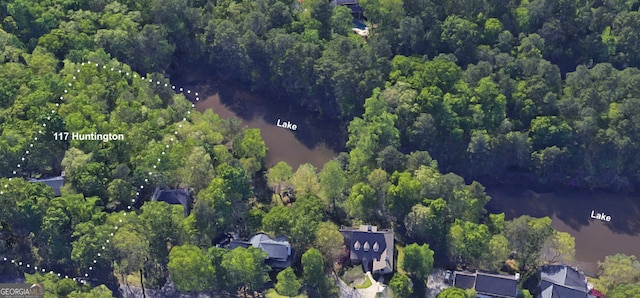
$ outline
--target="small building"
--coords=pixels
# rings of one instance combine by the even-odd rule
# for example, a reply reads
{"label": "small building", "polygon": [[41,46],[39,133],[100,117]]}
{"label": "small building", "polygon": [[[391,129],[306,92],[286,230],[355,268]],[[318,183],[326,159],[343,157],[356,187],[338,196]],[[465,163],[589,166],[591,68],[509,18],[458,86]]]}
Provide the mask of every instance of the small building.
{"label": "small building", "polygon": [[478,298],[513,298],[517,297],[518,291],[517,286],[519,278],[518,274],[513,276],[488,273],[477,271],[472,273],[468,272],[455,271],[453,274],[453,286],[463,289],[475,289]]}
{"label": "small building", "polygon": [[29,179],[29,182],[36,183],[43,183],[50,187],[54,189],[55,196],[61,196],[60,189],[63,185],[64,187],[64,171],[60,176],[47,178],[33,179]]}
{"label": "small building", "polygon": [[172,189],[157,187],[154,192],[152,198],[153,201],[157,201],[164,202],[174,205],[182,205],[184,209],[184,216],[186,217],[189,215],[192,208],[192,201],[193,201],[189,192],[187,189]]}
{"label": "small building", "polygon": [[540,284],[535,297],[538,298],[555,298],[559,297],[566,298],[590,298],[595,296],[589,294],[589,288],[586,277],[581,273],[574,269],[566,265],[544,265],[539,271]]}
{"label": "small building", "polygon": [[229,243],[228,249],[234,249],[238,247],[242,247],[247,248],[251,246],[262,250],[268,254],[265,260],[266,264],[275,269],[283,269],[291,266],[293,260],[294,252],[290,244],[285,236],[280,236],[273,239],[267,235],[261,233],[255,235],[248,241],[242,241],[234,240]]}
{"label": "small building", "polygon": [[332,7],[341,6],[345,6],[351,9],[351,13],[354,18],[354,19],[361,20],[365,19],[364,15],[364,11],[362,7],[358,5],[358,0],[332,0],[331,3]]}
{"label": "small building", "polygon": [[394,240],[394,233],[390,230],[378,230],[376,226],[362,225],[358,228],[348,228],[342,227],[340,231],[344,237],[346,248],[348,249],[351,262],[355,264],[362,264],[364,272],[368,272],[384,274],[393,272]]}

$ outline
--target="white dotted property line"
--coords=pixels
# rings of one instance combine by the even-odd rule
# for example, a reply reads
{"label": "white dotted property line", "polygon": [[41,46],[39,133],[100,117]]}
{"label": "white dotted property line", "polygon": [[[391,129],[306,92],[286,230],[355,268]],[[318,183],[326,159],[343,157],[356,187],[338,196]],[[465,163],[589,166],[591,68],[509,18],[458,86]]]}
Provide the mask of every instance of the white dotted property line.
{"label": "white dotted property line", "polygon": [[[31,268],[31,264],[4,257],[1,261],[11,263],[20,267]],[[144,185],[140,185],[136,192],[136,198],[131,200],[131,204],[127,206],[127,210],[131,210],[134,204],[136,203],[140,196],[140,192],[144,189]],[[125,76],[129,77],[138,78],[138,74],[134,73],[125,72]],[[16,170],[12,171],[15,178],[22,165],[17,163]],[[84,275],[84,278],[90,277],[88,271],[93,271],[94,267],[89,265],[88,270]],[[47,272],[45,268],[39,268],[35,265],[33,268],[37,273],[39,269],[43,273]],[[21,163],[26,160],[25,156],[29,155],[30,151],[26,150],[24,154],[21,158]],[[100,247],[103,251],[107,249],[106,245],[110,244],[110,239],[107,239],[105,244]],[[161,161],[161,158],[157,158],[157,162],[152,168],[156,170]],[[151,172],[148,172],[149,178],[144,179],[145,183],[149,183],[149,179],[155,173]],[[93,264],[97,264],[97,259],[102,256],[102,253],[98,253],[96,258],[93,259]],[[122,74],[123,70],[117,70],[112,67],[111,66],[110,71]],[[78,281],[84,284],[86,282],[81,278],[75,278],[74,276],[73,280]],[[63,277],[63,274],[49,271],[49,274],[57,274],[58,277]],[[89,60],[85,63],[81,63],[81,66],[89,65],[93,65]],[[199,101],[199,93],[194,92],[196,101]],[[167,144],[165,146],[165,150],[169,150],[171,145]],[[184,88],[178,88],[179,92],[184,93]],[[172,84],[171,89],[176,91],[176,86]],[[110,238],[114,236],[114,231],[109,234]],[[70,90],[65,89],[63,93],[67,94]],[[181,121],[186,122],[188,118],[184,117]],[[29,148],[35,147],[33,143],[30,143]],[[178,130],[174,131],[174,135],[178,136]],[[174,141],[174,137],[170,137],[170,143]],[[4,190],[0,190],[0,195],[4,195]],[[100,64],[95,62],[95,66],[99,68]],[[162,83],[156,80],[156,85],[160,85]],[[10,186],[5,183],[4,188],[6,189]],[[68,83],[69,88],[73,86],[73,83]],[[191,95],[191,90],[187,90],[186,93]],[[64,96],[60,96],[59,99],[64,101]],[[51,110],[52,115],[56,113],[56,110]],[[69,275],[64,275],[65,280],[69,278]],[[102,65],[102,69],[106,69],[107,65]],[[76,69],[76,73],[80,73],[80,68]],[[47,123],[42,123],[42,127],[46,127]],[[34,141],[38,141],[38,136],[34,137]],[[114,226],[114,230],[118,230],[118,225]],[[42,135],[44,132],[40,130],[37,132]],[[144,81],[146,78],[141,76],[140,79]],[[161,154],[165,155],[167,151],[162,151]],[[153,79],[149,79],[149,83],[153,83]],[[168,83],[164,83],[164,87],[168,87]],[[56,102],[56,107],[60,107],[60,104]],[[191,108],[195,108],[195,104],[192,103]],[[186,113],[191,115],[191,109]],[[52,120],[49,115],[46,120]],[[127,211],[122,214],[126,217]],[[78,79],[74,75],[73,80]],[[179,128],[182,128],[182,124],[179,124]],[[9,177],[9,181],[11,181],[13,177]],[[119,223],[122,223],[122,219],[119,219]]]}

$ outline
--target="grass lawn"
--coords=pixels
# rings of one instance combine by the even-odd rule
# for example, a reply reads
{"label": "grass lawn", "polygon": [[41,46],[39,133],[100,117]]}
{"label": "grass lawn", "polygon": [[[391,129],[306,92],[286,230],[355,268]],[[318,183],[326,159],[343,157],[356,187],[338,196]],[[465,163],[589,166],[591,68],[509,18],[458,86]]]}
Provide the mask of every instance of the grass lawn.
{"label": "grass lawn", "polygon": [[396,243],[395,248],[398,254],[397,257],[396,267],[397,272],[401,273],[406,275],[407,273],[403,270],[401,268],[400,263],[401,265],[404,259],[404,247],[397,244]]}
{"label": "grass lawn", "polygon": [[342,279],[350,286],[358,289],[362,289],[367,288],[372,285],[372,281],[369,278],[363,271],[361,266],[356,266],[346,271],[342,276]]}
{"label": "grass lawn", "polygon": [[358,289],[364,289],[370,287],[372,284],[372,282],[369,277],[365,275],[365,279],[364,283],[358,286],[355,287]]}
{"label": "grass lawn", "polygon": [[[265,294],[266,298],[288,298],[290,297],[279,295],[274,288],[270,288],[272,289],[267,290]],[[308,298],[308,295],[304,294],[300,294],[302,295],[295,296],[295,298]]]}

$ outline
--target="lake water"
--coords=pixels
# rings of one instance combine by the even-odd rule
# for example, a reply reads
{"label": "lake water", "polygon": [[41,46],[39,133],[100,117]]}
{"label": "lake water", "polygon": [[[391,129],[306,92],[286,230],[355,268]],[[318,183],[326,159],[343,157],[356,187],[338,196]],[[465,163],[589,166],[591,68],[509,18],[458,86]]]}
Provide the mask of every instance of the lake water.
{"label": "lake water", "polygon": [[[340,151],[344,150],[346,135],[345,126],[340,124],[338,120],[323,117],[318,113],[302,110],[296,107],[277,103],[277,101],[241,91],[237,88],[231,87],[214,87],[201,85],[192,87],[203,95],[196,103],[196,109],[201,112],[211,109],[223,118],[236,117],[242,120],[243,125],[260,129],[262,137],[268,149],[264,164],[269,167],[280,161],[286,161],[295,171],[302,163],[309,163],[320,169],[328,161],[335,157]],[[276,126],[279,118],[281,123],[288,121],[296,125],[296,131]]]}
{"label": "lake water", "polygon": [[[520,186],[487,186],[487,192],[492,198],[487,207],[488,211],[494,213],[505,212],[507,220],[526,214],[535,217],[550,216],[554,229],[569,233],[576,239],[576,265],[587,274],[593,275],[597,273],[597,262],[604,260],[605,256],[619,253],[640,256],[640,198],[631,196],[571,190],[560,191],[549,193],[537,193]],[[323,165],[343,150],[346,138],[345,127],[335,120],[322,117],[315,113],[298,109],[261,96],[241,91],[234,87],[211,87],[211,85],[191,85],[192,89],[204,94],[195,106],[200,112],[211,109],[223,118],[236,117],[242,120],[245,125],[251,128],[260,128],[262,136],[269,150],[265,162],[267,167],[284,160],[295,170],[301,164],[308,162],[320,169]],[[276,126],[278,119],[282,122],[289,121],[297,125],[298,130],[294,131]],[[611,222],[606,222],[589,217],[593,211],[611,216]]]}
{"label": "lake water", "polygon": [[[538,193],[515,186],[501,186],[497,187],[487,187],[487,194],[493,198],[486,206],[487,210],[493,213],[505,212],[506,220],[523,215],[529,215],[535,217],[550,216],[554,229],[571,234],[575,238],[576,250],[576,265],[587,274],[594,275],[597,271],[597,261],[603,261],[606,256],[618,253],[640,256],[640,198],[633,196],[571,190],[558,191],[550,193]],[[591,218],[591,211],[602,213],[612,217],[610,222],[603,221]]]}

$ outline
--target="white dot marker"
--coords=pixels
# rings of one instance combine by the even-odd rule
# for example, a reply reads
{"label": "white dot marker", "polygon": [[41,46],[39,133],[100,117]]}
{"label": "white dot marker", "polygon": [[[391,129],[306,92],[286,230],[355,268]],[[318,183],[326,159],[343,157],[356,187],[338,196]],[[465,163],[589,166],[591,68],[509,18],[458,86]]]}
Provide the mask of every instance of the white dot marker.
{"label": "white dot marker", "polygon": [[198,96],[198,93],[196,91],[195,96]]}
{"label": "white dot marker", "polygon": [[146,77],[141,77],[141,80],[144,80],[145,78]]}
{"label": "white dot marker", "polygon": [[153,165],[153,168],[156,169],[156,165]]}
{"label": "white dot marker", "polygon": [[131,206],[128,206],[129,211],[131,208]]}
{"label": "white dot marker", "polygon": [[165,87],[167,87],[169,85],[165,83],[164,86]]}
{"label": "white dot marker", "polygon": [[199,97],[196,97],[196,101],[199,101]]}
{"label": "white dot marker", "polygon": [[183,90],[183,88],[180,88],[179,91],[182,92]]}
{"label": "white dot marker", "polygon": [[115,69],[112,67],[109,69],[112,71]]}
{"label": "white dot marker", "polygon": [[68,93],[68,89],[67,91],[65,88],[64,93]]}
{"label": "white dot marker", "polygon": [[173,86],[172,85],[172,89],[175,89],[177,87]]}
{"label": "white dot marker", "polygon": [[187,92],[189,95],[191,91],[189,90]]}

